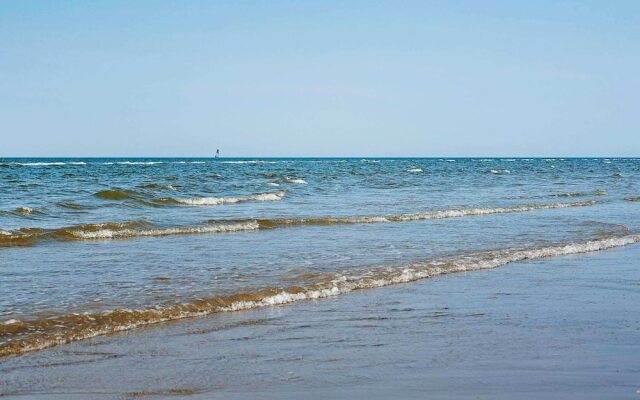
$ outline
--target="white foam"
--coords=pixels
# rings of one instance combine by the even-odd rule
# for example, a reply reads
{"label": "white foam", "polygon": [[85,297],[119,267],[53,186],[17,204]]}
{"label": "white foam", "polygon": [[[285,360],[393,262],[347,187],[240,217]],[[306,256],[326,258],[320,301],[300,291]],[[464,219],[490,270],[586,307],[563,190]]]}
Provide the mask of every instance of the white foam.
{"label": "white foam", "polygon": [[509,213],[523,212],[537,210],[589,206],[595,204],[595,201],[587,201],[583,202],[561,203],[521,206],[490,208],[478,208],[451,210],[434,211],[426,213],[408,214],[396,216],[386,218],[393,221],[425,220],[436,219],[452,218],[468,216],[476,216],[492,214]]}
{"label": "white foam", "polygon": [[489,172],[493,174],[499,174],[497,175],[506,174],[510,174],[510,170],[504,169],[490,169]]}
{"label": "white foam", "polygon": [[254,308],[284,304],[307,299],[317,299],[331,297],[357,290],[375,288],[410,282],[450,273],[467,272],[500,267],[515,262],[551,257],[599,251],[640,242],[640,235],[629,235],[627,236],[547,247],[523,249],[509,249],[492,251],[460,256],[456,258],[434,260],[422,263],[416,263],[395,269],[391,268],[364,271],[356,275],[352,274],[339,276],[332,280],[329,287],[318,289],[312,289],[295,293],[290,293],[285,290],[257,301],[239,301],[222,308],[221,311],[236,311]]}
{"label": "white foam", "polygon": [[10,319],[6,321],[2,324],[7,325],[16,324],[21,322],[20,320],[14,319]]}
{"label": "white foam", "polygon": [[17,162],[15,163],[8,163],[9,165],[28,166],[54,166],[75,165],[86,165],[86,163],[84,162],[27,162],[25,163]]}
{"label": "white foam", "polygon": [[241,160],[239,161],[221,161],[221,163],[226,164],[273,164],[277,163],[277,161],[273,161],[255,160]]}
{"label": "white foam", "polygon": [[211,233],[219,233],[255,230],[259,228],[257,222],[253,221],[252,222],[224,225],[218,225],[195,227],[182,227],[162,229],[141,230],[129,229],[116,230],[110,229],[104,229],[93,231],[74,230],[70,233],[81,239],[111,239],[132,237],[164,236],[186,234]]}
{"label": "white foam", "polygon": [[285,177],[287,178],[284,178],[283,182],[287,183],[296,184],[307,184],[307,182],[306,181],[302,179],[291,178]]}
{"label": "white foam", "polygon": [[[235,301],[226,306],[198,309],[191,311],[188,303],[168,308],[180,311],[163,314],[165,310],[159,306],[142,310],[122,309],[102,312],[106,316],[114,312],[128,313],[145,312],[145,318],[136,321],[92,329],[81,336],[75,336],[70,339],[60,335],[44,340],[39,340],[21,348],[22,352],[36,350],[80,339],[93,337],[114,332],[129,330],[141,326],[174,320],[203,316],[218,312],[235,311],[286,304],[303,300],[328,298],[358,290],[375,288],[416,281],[450,273],[467,272],[500,267],[514,262],[599,251],[640,242],[640,235],[636,234],[605,239],[535,248],[515,248],[482,252],[409,264],[398,268],[391,267],[363,270],[347,274],[336,275],[331,281],[298,291],[293,292],[282,290],[275,294],[254,301],[248,300]],[[86,315],[87,320],[95,320],[91,315]],[[11,320],[4,323],[15,323],[20,321]],[[148,314],[155,314],[155,318],[149,318]]]}
{"label": "white foam", "polygon": [[[140,161],[122,161],[120,162],[116,162],[114,163],[118,165],[152,165],[161,164],[164,162],[158,161],[144,161],[146,162]],[[108,165],[115,164],[113,163],[104,163]]]}
{"label": "white foam", "polygon": [[408,169],[407,172],[414,173],[419,173],[424,171],[420,168],[410,168],[412,169]]}
{"label": "white foam", "polygon": [[275,187],[279,187],[280,185],[277,183],[273,182],[270,182],[266,183],[266,185]]}
{"label": "white foam", "polygon": [[284,192],[279,192],[275,193],[266,193],[240,197],[207,197],[183,199],[177,199],[177,202],[188,205],[217,205],[234,204],[242,202],[257,201],[276,201],[281,200],[284,196]]}

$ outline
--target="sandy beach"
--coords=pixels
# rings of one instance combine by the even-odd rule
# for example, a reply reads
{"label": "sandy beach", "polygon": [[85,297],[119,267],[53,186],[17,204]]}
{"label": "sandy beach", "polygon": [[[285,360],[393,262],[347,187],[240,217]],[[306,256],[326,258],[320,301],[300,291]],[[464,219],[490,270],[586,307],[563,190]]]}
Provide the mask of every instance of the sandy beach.
{"label": "sandy beach", "polygon": [[636,398],[640,385],[638,380],[640,345],[640,318],[636,310],[640,297],[639,247],[635,245],[603,252],[517,263],[497,269],[444,276],[413,283],[357,292],[335,298],[226,314],[135,330],[128,333],[96,338],[3,360],[0,369],[0,392],[4,398],[34,399],[139,398],[247,399],[398,398],[463,399],[560,398],[567,399]]}

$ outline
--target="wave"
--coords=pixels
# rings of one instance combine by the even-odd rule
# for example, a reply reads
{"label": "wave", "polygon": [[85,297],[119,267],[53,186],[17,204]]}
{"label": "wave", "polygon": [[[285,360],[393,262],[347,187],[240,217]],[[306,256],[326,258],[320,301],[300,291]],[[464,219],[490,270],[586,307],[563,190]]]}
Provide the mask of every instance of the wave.
{"label": "wave", "polygon": [[102,239],[118,239],[151,236],[164,236],[190,234],[218,233],[280,228],[304,225],[322,225],[363,224],[414,221],[488,215],[493,214],[525,212],[536,210],[591,206],[595,201],[548,204],[495,208],[480,208],[445,210],[411,214],[368,216],[330,217],[321,217],[286,219],[219,220],[213,220],[207,221],[207,225],[170,227],[159,227],[146,221],[136,221],[116,223],[85,224],[53,229],[33,228],[24,228],[8,232],[4,230],[0,237],[0,247],[24,246],[31,245],[43,240],[79,240]]}
{"label": "wave", "polygon": [[628,197],[624,198],[625,201],[634,202],[640,202],[640,196],[636,197]]}
{"label": "wave", "polygon": [[29,207],[19,207],[14,210],[14,212],[15,212],[22,215],[29,215],[33,213],[34,211],[35,210]]}
{"label": "wave", "polygon": [[231,222],[224,224],[210,224],[199,226],[160,227],[145,221],[128,221],[130,222],[113,223],[83,224],[53,229],[33,228],[24,228],[12,231],[0,231],[0,247],[24,246],[33,244],[45,240],[58,240],[63,241],[109,239],[120,239],[142,237],[155,237],[176,235],[237,232],[255,230],[260,228],[256,221]]}
{"label": "wave", "polygon": [[141,194],[133,190],[129,189],[121,189],[117,188],[115,189],[111,189],[99,191],[95,193],[94,192],[94,196],[104,200],[119,200],[138,199]]}
{"label": "wave", "polygon": [[71,202],[60,202],[56,203],[56,205],[62,208],[64,208],[74,210],[85,210],[94,208],[95,207],[89,205],[79,204]]}
{"label": "wave", "polygon": [[301,179],[291,178],[285,177],[283,180],[284,183],[297,184],[307,184],[307,182],[305,180]]}
{"label": "wave", "polygon": [[407,172],[414,173],[419,173],[424,171],[420,168],[411,168],[407,170]]}
{"label": "wave", "polygon": [[510,174],[510,170],[506,169],[490,169],[486,172],[493,174],[500,175]]}
{"label": "wave", "polygon": [[39,215],[45,215],[46,213],[42,210],[31,208],[32,207],[21,206],[9,211],[0,211],[0,215],[4,216],[19,217],[31,217]]}
{"label": "wave", "polygon": [[38,236],[43,230],[36,228],[24,228],[16,230],[10,231],[0,230],[0,247],[28,246],[34,244],[38,240]]}
{"label": "wave", "polygon": [[220,163],[225,164],[275,164],[282,161],[274,161],[254,160],[240,160],[236,161],[220,161]]}
{"label": "wave", "polygon": [[68,239],[108,239],[127,238],[151,236],[155,237],[162,236],[190,234],[212,233],[235,232],[258,229],[258,224],[249,222],[247,223],[242,223],[223,225],[202,226],[188,227],[162,228],[155,228],[139,229],[147,224],[109,224],[83,225],[71,229],[59,230],[54,235],[62,235]]}
{"label": "wave", "polygon": [[603,190],[595,190],[591,192],[579,192],[559,193],[555,193],[549,194],[549,197],[583,197],[595,195],[596,196],[603,196],[607,195],[607,192]]}
{"label": "wave", "polygon": [[106,162],[102,164],[104,165],[150,165],[163,164],[163,162],[161,161],[120,161],[116,162]]}
{"label": "wave", "polygon": [[176,191],[177,190],[174,186],[170,185],[165,185],[154,183],[149,183],[147,184],[143,184],[138,186],[138,187],[146,189],[154,189],[167,190]]}
{"label": "wave", "polygon": [[322,225],[345,224],[360,224],[373,223],[414,221],[438,219],[455,218],[470,216],[477,216],[495,214],[524,212],[537,210],[565,208],[572,207],[582,207],[594,205],[596,201],[586,201],[582,202],[562,203],[516,206],[512,207],[459,209],[435,211],[422,213],[391,215],[367,216],[341,217],[329,217],[286,219],[258,219],[257,221],[261,228],[271,228],[295,225]]}
{"label": "wave", "polygon": [[543,247],[511,248],[465,254],[428,260],[397,267],[364,268],[336,273],[327,278],[325,274],[319,274],[317,279],[312,279],[297,286],[266,288],[223,296],[213,296],[179,304],[142,309],[117,309],[98,313],[70,314],[24,321],[12,319],[0,324],[0,356],[14,355],[97,336],[129,330],[139,327],[169,321],[204,316],[218,313],[245,310],[254,308],[285,304],[303,300],[327,298],[355,291],[411,282],[447,274],[491,269],[522,261],[606,250],[640,242],[640,235],[633,234],[583,242],[558,244]]}
{"label": "wave", "polygon": [[156,203],[167,204],[197,205],[195,206],[204,205],[220,205],[235,204],[244,202],[261,201],[276,201],[281,200],[284,196],[284,192],[276,192],[274,193],[264,193],[246,196],[234,197],[207,197],[185,198],[162,198],[153,200]]}
{"label": "wave", "polygon": [[[150,206],[156,206],[158,205],[144,200],[145,198],[149,198],[149,191],[139,191],[132,189],[115,188],[113,189],[108,189],[99,191],[94,194],[94,196],[104,200],[114,201],[125,200],[135,200],[142,204]],[[154,183],[149,183],[136,186],[141,189],[151,189],[177,191],[177,189],[171,185],[165,185]],[[155,202],[160,204],[161,202]]]}
{"label": "wave", "polygon": [[0,165],[11,166],[60,166],[71,165],[75,166],[86,165],[86,162],[78,161],[71,161],[69,162],[12,162],[0,163]]}

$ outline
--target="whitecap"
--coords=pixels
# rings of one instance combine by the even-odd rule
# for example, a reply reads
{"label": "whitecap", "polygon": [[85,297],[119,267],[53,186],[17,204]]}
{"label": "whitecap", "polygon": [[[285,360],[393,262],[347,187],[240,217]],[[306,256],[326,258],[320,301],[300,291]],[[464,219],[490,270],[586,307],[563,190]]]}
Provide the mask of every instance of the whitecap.
{"label": "whitecap", "polygon": [[277,163],[277,161],[273,161],[255,160],[239,160],[237,161],[222,161],[219,163],[228,164],[273,164]]}
{"label": "whitecap", "polygon": [[92,231],[74,230],[69,232],[77,238],[86,239],[112,239],[132,237],[159,236],[179,235],[186,234],[220,233],[246,231],[251,230],[255,230],[259,228],[257,222],[253,221],[251,222],[234,224],[220,225],[189,227],[181,227],[161,229],[138,230],[132,229],[123,229],[119,230],[113,229],[104,229]]}
{"label": "whitecap", "polygon": [[290,178],[287,177],[283,179],[283,182],[293,184],[307,184],[307,182],[306,181],[302,179]]}
{"label": "whitecap", "polygon": [[205,197],[182,199],[176,199],[176,202],[187,205],[218,205],[233,204],[252,201],[276,201],[281,200],[284,196],[284,192],[278,192],[274,193],[265,193],[247,196],[235,197]]}
{"label": "whitecap", "polygon": [[[115,164],[120,165],[152,165],[161,164],[164,162],[158,161],[123,161],[119,162],[115,162]],[[112,163],[104,163],[107,164],[114,164]]]}

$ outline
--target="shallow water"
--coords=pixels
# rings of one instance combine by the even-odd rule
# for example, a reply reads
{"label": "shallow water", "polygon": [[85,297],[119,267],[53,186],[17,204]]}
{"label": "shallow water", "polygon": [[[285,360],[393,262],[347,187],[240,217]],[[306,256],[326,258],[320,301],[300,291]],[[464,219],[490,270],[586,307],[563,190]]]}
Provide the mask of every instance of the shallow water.
{"label": "shallow water", "polygon": [[610,251],[523,262],[497,269],[452,275],[327,299],[218,315],[90,339],[18,357],[5,358],[0,365],[0,394],[16,399],[128,399],[145,398],[246,399],[406,398],[417,399],[540,399],[630,399],[637,398],[640,343],[640,322],[636,308],[640,298],[640,245]]}
{"label": "shallow water", "polygon": [[180,318],[328,296],[464,270],[493,267],[517,260],[597,250],[638,242],[639,227],[639,159],[490,159],[0,159],[0,327],[0,354],[8,355],[143,325]]}

